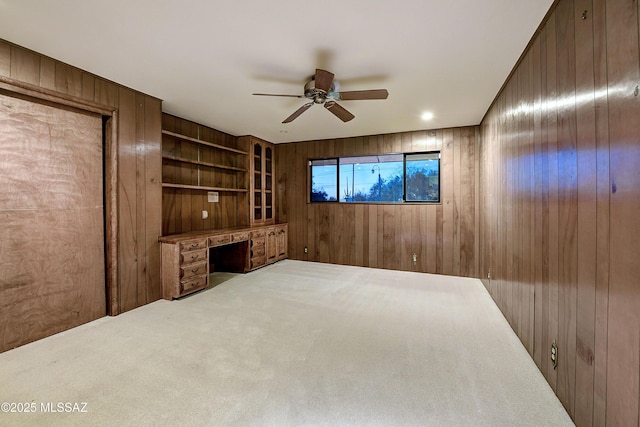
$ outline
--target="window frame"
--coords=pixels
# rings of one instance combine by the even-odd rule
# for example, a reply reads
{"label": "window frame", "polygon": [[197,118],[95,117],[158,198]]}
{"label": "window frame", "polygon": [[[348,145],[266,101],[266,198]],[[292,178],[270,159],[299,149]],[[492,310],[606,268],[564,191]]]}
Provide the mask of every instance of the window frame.
{"label": "window frame", "polygon": [[[307,192],[307,203],[326,203],[349,204],[370,204],[379,205],[387,204],[391,205],[414,204],[422,205],[423,204],[441,204],[442,200],[442,195],[441,184],[442,180],[441,176],[442,154],[441,150],[429,150],[427,151],[411,152],[393,153],[338,156],[311,158],[307,158],[307,175],[308,179]],[[339,191],[341,159],[346,159],[360,157],[393,156],[391,155],[402,155],[402,165],[403,169],[402,176],[403,181],[402,190],[402,201],[341,201]],[[437,200],[407,200],[407,156],[420,155],[428,155],[431,154],[436,154],[438,163],[438,196]],[[336,179],[335,183],[336,191],[336,195],[335,200],[312,200],[313,180],[313,161],[320,161],[325,162],[335,160],[336,174]]]}
{"label": "window frame", "polygon": [[[403,180],[403,203],[416,203],[423,204],[425,203],[436,204],[440,203],[441,199],[441,151],[437,150],[433,150],[433,151],[404,153],[403,159],[404,163],[403,168],[404,173]],[[438,196],[437,200],[407,200],[407,156],[418,155],[428,155],[431,154],[437,154],[438,168]]]}
{"label": "window frame", "polygon": [[[308,159],[308,180],[307,203],[339,203],[338,185],[339,179],[339,157],[325,157],[327,158]],[[313,200],[312,196],[313,192],[313,186],[312,161],[328,161],[330,160],[337,160],[335,165],[337,178],[336,181],[336,196],[335,200]]]}

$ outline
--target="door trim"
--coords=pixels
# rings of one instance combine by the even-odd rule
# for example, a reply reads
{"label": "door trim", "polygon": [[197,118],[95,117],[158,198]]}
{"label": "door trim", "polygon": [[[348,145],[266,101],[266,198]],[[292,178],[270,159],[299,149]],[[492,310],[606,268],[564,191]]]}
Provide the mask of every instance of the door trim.
{"label": "door trim", "polygon": [[105,165],[103,174],[105,203],[105,258],[107,314],[113,316],[120,314],[119,299],[118,266],[118,109],[113,107],[75,97],[14,80],[0,75],[0,93],[4,93],[9,96],[27,97],[37,101],[99,114],[107,118],[104,122],[103,131],[105,135],[104,159]]}

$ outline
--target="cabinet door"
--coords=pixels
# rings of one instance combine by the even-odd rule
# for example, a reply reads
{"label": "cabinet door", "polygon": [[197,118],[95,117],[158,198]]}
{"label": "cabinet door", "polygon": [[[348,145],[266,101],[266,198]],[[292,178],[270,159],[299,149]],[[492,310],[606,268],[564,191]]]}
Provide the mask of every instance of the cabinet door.
{"label": "cabinet door", "polygon": [[273,214],[273,185],[274,176],[273,171],[273,148],[265,144],[264,149],[264,174],[263,178],[264,186],[264,212],[263,212],[265,221],[272,221],[274,217]]}
{"label": "cabinet door", "polygon": [[275,208],[274,203],[275,199],[274,190],[275,175],[274,164],[274,150],[273,145],[267,142],[251,137],[251,162],[250,203],[251,225],[266,225],[274,223],[275,215]]}
{"label": "cabinet door", "polygon": [[252,180],[253,181],[252,190],[252,219],[254,223],[264,222],[263,206],[264,202],[263,191],[264,187],[263,182],[263,165],[264,157],[262,144],[256,141],[253,146]]}
{"label": "cabinet door", "polygon": [[277,256],[278,260],[287,258],[287,248],[288,244],[287,229],[286,227],[279,227],[277,233]]}
{"label": "cabinet door", "polygon": [[267,232],[266,250],[267,250],[267,263],[276,262],[278,253],[277,248],[277,234],[275,228],[270,228]]}

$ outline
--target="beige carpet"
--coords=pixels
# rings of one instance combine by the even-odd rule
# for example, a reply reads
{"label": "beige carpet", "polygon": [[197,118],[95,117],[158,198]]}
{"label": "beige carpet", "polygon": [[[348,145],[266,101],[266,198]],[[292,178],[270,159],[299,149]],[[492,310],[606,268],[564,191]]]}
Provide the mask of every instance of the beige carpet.
{"label": "beige carpet", "polygon": [[[552,426],[573,425],[570,419],[479,280],[286,260],[246,275],[219,274],[214,278],[222,284],[176,302],[160,301],[113,318],[104,318],[0,355],[0,402],[27,403],[36,413],[0,413],[0,425],[182,425],[247,425],[478,426]],[[53,409],[83,410],[87,412],[42,412]]]}

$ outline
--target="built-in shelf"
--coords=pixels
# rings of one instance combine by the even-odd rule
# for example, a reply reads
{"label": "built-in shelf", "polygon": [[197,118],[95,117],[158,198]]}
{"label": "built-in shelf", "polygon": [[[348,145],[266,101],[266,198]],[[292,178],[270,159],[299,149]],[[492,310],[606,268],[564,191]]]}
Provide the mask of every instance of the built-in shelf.
{"label": "built-in shelf", "polygon": [[[249,192],[247,179],[248,167],[247,157],[250,152],[233,147],[222,145],[163,129],[163,150],[162,159],[174,162],[177,169],[166,169],[167,175],[163,174],[163,188],[240,193],[245,193]],[[180,173],[179,171],[186,167],[179,164],[196,165],[197,175]],[[192,143],[196,147],[189,148]],[[212,185],[215,181],[219,186]],[[201,132],[198,128],[198,137]],[[217,173],[222,176],[216,177]]]}
{"label": "built-in shelf", "polygon": [[232,192],[245,193],[249,190],[245,189],[233,188],[215,187],[196,185],[175,184],[171,183],[162,183],[162,187],[165,188],[190,189],[193,190],[214,191],[225,192]]}
{"label": "built-in shelf", "polygon": [[196,160],[189,159],[177,156],[163,154],[163,158],[179,162],[186,163],[214,168],[242,172],[247,172],[247,168],[241,168],[212,163]]}
{"label": "built-in shelf", "polygon": [[205,141],[173,132],[165,130],[162,130],[162,134],[198,144],[209,147],[211,147],[226,151],[231,152],[238,154],[248,155],[248,152],[241,150],[221,145]]}

